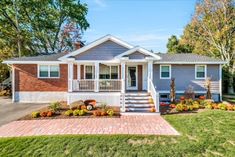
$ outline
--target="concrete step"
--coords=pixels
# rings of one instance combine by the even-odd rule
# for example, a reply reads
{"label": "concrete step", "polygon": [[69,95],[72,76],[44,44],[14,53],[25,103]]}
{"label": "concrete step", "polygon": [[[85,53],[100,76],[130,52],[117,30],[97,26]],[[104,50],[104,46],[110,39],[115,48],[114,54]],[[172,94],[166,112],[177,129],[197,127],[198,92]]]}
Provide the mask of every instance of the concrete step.
{"label": "concrete step", "polygon": [[150,96],[150,93],[126,93],[125,95],[126,97],[131,96],[133,97],[134,95],[134,97],[139,96]]}
{"label": "concrete step", "polygon": [[146,108],[150,109],[154,106],[145,106],[139,105],[137,106],[127,105],[124,107],[132,109],[133,107],[133,109],[138,108]]}
{"label": "concrete step", "polygon": [[146,104],[151,103],[153,103],[148,100],[125,100],[126,105],[128,103],[138,103],[136,104],[142,103]]}
{"label": "concrete step", "polygon": [[131,107],[130,108],[126,108],[126,111],[129,112],[150,112],[150,109],[152,108],[139,108],[133,107],[135,108]]}
{"label": "concrete step", "polygon": [[126,95],[125,100],[148,100],[153,98],[150,96],[135,96],[137,97],[131,96],[127,96]]}

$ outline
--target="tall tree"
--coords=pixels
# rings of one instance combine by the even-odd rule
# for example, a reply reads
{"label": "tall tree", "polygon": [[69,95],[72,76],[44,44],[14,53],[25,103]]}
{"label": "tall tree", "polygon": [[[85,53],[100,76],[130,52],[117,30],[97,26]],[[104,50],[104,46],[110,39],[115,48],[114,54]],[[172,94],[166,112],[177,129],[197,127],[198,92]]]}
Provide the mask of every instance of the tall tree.
{"label": "tall tree", "polygon": [[235,70],[235,0],[199,0],[196,5],[195,12],[190,23],[186,27],[180,43],[188,44],[191,45],[193,49],[193,53],[204,54],[212,57],[219,58],[227,62],[225,69],[227,69],[229,74],[228,83],[228,93],[234,93],[234,87],[233,89]]}
{"label": "tall tree", "polygon": [[51,53],[60,52],[64,50],[72,48],[71,41],[73,40],[67,40],[70,36],[65,37],[65,30],[67,30],[65,27],[69,25],[73,25],[74,29],[71,33],[75,33],[74,30],[78,30],[81,32],[87,29],[89,25],[86,19],[86,15],[88,10],[86,4],[81,4],[79,0],[42,0],[44,1],[36,0],[0,0],[0,38],[4,39],[8,45],[15,45],[14,50],[18,54],[14,54],[15,56],[26,55],[33,55],[39,53]]}
{"label": "tall tree", "polygon": [[181,39],[178,39],[177,36],[173,35],[168,39],[167,47],[168,49],[168,53],[192,53],[192,49],[190,45],[185,43],[181,43]]}

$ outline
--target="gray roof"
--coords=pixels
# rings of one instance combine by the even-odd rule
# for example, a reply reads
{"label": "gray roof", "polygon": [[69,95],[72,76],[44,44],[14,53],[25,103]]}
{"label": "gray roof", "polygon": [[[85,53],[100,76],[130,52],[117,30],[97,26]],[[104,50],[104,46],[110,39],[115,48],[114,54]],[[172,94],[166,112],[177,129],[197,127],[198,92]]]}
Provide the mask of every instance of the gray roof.
{"label": "gray roof", "polygon": [[64,52],[63,53],[59,53],[49,54],[43,55],[33,56],[25,57],[13,58],[6,61],[58,61],[58,57],[59,58],[65,55],[66,53]]}
{"label": "gray roof", "polygon": [[[186,63],[207,63],[223,63],[223,61],[219,59],[211,58],[211,57],[194,54],[188,53],[173,54],[161,53],[156,53],[154,54],[159,55],[162,59],[158,61],[156,61],[156,63],[160,62],[161,63],[181,63],[179,62]],[[43,55],[28,57],[13,58],[6,61],[6,62],[11,61],[9,62],[20,61],[58,61],[58,57],[59,58],[67,54],[66,53],[66,52],[62,52],[64,53],[51,54]]]}
{"label": "gray roof", "polygon": [[166,54],[160,53],[156,53],[156,55],[159,55],[162,59],[156,62],[168,62],[166,63],[170,62],[174,63],[175,62],[191,63],[195,63],[199,62],[201,63],[206,62],[204,63],[209,62],[214,63],[223,62],[222,60],[206,56],[196,54],[188,53],[171,54],[165,53]]}

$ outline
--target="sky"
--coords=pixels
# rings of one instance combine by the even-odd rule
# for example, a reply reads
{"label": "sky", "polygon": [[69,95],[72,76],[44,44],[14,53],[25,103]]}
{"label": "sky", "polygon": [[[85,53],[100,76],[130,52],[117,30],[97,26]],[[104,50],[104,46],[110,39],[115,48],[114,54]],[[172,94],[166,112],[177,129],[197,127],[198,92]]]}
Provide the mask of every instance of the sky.
{"label": "sky", "polygon": [[88,6],[88,12],[87,19],[90,25],[90,28],[83,32],[83,40],[85,40],[86,44],[108,34],[113,35],[135,46],[140,46],[155,52],[160,52],[165,53],[167,50],[166,46],[168,39],[171,35],[176,35],[179,37],[183,34],[183,30],[185,26],[189,23],[193,14],[196,0],[81,0],[82,3],[86,3]]}

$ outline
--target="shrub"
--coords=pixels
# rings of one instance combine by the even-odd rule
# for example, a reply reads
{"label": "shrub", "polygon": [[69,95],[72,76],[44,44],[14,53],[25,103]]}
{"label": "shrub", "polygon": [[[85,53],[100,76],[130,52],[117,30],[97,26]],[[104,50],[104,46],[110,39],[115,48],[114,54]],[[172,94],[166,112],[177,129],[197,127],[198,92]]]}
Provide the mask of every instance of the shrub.
{"label": "shrub", "polygon": [[233,109],[233,105],[229,104],[228,106],[227,104],[227,110],[232,111]]}
{"label": "shrub", "polygon": [[216,103],[212,103],[212,108],[215,109],[219,109],[218,105]]}
{"label": "shrub", "polygon": [[61,106],[60,102],[54,102],[50,104],[49,108],[54,112],[56,112],[60,110],[60,104]]}
{"label": "shrub", "polygon": [[93,108],[93,106],[91,105],[89,105],[85,108],[89,111],[91,111]]}
{"label": "shrub", "polygon": [[52,117],[53,116],[53,112],[52,111],[48,111],[47,113],[47,117]]}
{"label": "shrub", "polygon": [[205,108],[210,109],[212,109],[213,108],[211,104],[207,104],[205,107]]}
{"label": "shrub", "polygon": [[101,116],[106,116],[107,114],[105,110],[101,111]]}
{"label": "shrub", "polygon": [[108,108],[107,113],[109,116],[113,116],[114,114],[114,110],[113,109],[109,109]]}
{"label": "shrub", "polygon": [[73,110],[67,110],[64,114],[67,116],[69,116],[73,115]]}
{"label": "shrub", "polygon": [[79,114],[78,112],[79,116],[81,116],[85,115],[86,112],[83,110],[79,110]]}
{"label": "shrub", "polygon": [[101,116],[101,111],[97,110],[95,111],[93,111],[93,115],[96,116]]}
{"label": "shrub", "polygon": [[80,111],[79,109],[73,111],[73,116],[78,116]]}
{"label": "shrub", "polygon": [[31,116],[32,114],[32,118],[38,118],[40,115],[40,113],[36,111],[34,112],[32,112]]}
{"label": "shrub", "polygon": [[176,105],[176,110],[180,112],[181,111],[183,111],[183,104],[180,103]]}
{"label": "shrub", "polygon": [[150,110],[150,112],[156,112],[156,110],[153,106]]}
{"label": "shrub", "polygon": [[189,109],[190,108],[186,105],[183,105],[183,109],[184,111],[188,111]]}
{"label": "shrub", "polygon": [[193,104],[193,108],[195,109],[199,109],[199,107],[200,107],[198,102],[196,101],[194,101]]}
{"label": "shrub", "polygon": [[194,108],[193,105],[189,105],[188,107],[191,112]]}
{"label": "shrub", "polygon": [[218,108],[222,110],[226,110],[226,105],[224,103],[220,103],[219,105],[218,103]]}
{"label": "shrub", "polygon": [[40,115],[42,117],[46,117],[47,116],[47,112],[41,112]]}

